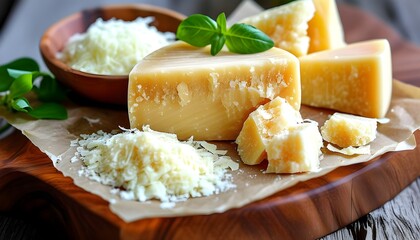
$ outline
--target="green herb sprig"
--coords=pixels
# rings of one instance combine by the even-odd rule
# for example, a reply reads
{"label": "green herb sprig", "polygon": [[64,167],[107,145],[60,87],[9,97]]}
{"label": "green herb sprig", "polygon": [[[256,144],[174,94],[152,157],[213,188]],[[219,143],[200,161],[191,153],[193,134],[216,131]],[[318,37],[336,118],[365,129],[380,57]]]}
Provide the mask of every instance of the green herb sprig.
{"label": "green herb sprig", "polygon": [[[30,58],[20,58],[6,64],[0,66],[0,104],[6,107],[10,111],[24,112],[37,119],[67,119],[68,115],[65,107],[58,103],[65,98],[65,92],[59,85],[54,77],[48,73],[41,72],[36,61]],[[32,91],[42,103],[33,108],[25,96],[25,95]],[[33,84],[39,78],[39,84]]]}
{"label": "green herb sprig", "polygon": [[220,52],[225,44],[230,52],[242,54],[249,54],[261,52],[268,50],[274,46],[274,42],[264,33],[251,25],[245,24],[235,24],[231,27],[227,29],[225,13],[218,14],[218,16],[216,21],[205,15],[197,14],[192,15],[182,21],[178,27],[176,36],[180,40],[184,41],[189,44],[198,47],[204,47],[210,44],[211,46],[210,53],[214,56]]}

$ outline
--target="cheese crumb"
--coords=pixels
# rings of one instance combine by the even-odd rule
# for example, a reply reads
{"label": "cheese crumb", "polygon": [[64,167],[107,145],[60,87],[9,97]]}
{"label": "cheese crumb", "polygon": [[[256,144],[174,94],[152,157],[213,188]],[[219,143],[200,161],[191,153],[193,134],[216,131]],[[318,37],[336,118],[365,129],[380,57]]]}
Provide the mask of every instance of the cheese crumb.
{"label": "cheese crumb", "polygon": [[238,169],[239,164],[231,160],[229,156],[224,156],[225,152],[216,149],[216,147],[208,143],[196,142],[191,139],[181,143],[174,134],[164,133],[151,130],[148,126],[144,126],[142,131],[135,129],[131,130],[123,129],[123,133],[112,134],[101,131],[88,135],[82,135],[78,142],[79,146],[76,156],[82,160],[85,165],[80,174],[105,184],[117,188],[125,189],[119,192],[121,199],[144,201],[151,199],[157,199],[163,202],[173,202],[185,200],[190,197],[200,197],[219,193],[235,187],[231,181],[231,177],[226,169]]}

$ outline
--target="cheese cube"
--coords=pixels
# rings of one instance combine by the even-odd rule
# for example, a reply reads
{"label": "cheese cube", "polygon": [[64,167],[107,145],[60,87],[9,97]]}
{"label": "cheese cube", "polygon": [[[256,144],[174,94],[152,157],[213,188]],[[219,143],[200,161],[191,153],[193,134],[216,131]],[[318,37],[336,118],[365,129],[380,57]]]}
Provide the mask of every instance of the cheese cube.
{"label": "cheese cube", "polygon": [[244,163],[250,165],[255,165],[261,163],[266,157],[266,144],[274,135],[278,134],[288,127],[303,121],[300,113],[282,98],[278,97],[264,105],[259,107],[253,112],[249,116],[245,122],[241,131],[236,141],[238,145],[238,153]]}
{"label": "cheese cube", "polygon": [[128,99],[128,111],[131,128],[140,128],[145,124],[158,131],[174,133],[181,139],[187,139],[192,136],[198,140],[235,140],[249,114],[259,106],[279,96],[285,98],[297,111],[300,107],[300,82],[299,61],[295,56],[283,50],[276,48],[260,53],[243,55],[231,53],[223,49],[217,56],[211,56],[209,47],[197,48],[182,42],[177,42],[166,47],[162,48],[147,56],[134,67],[129,76]]}
{"label": "cheese cube", "polygon": [[380,118],[384,117],[390,105],[392,86],[392,77],[391,56],[390,47],[388,41],[384,39],[379,39],[351,44],[342,48],[317,52],[299,58],[301,65],[302,103],[313,106],[333,109],[343,112],[374,118]]}
{"label": "cheese cube", "polygon": [[307,55],[309,45],[309,39],[307,31],[308,27],[308,21],[314,16],[315,8],[312,0],[299,0],[263,11],[259,14],[249,17],[239,21],[240,22],[252,25],[264,32],[275,42],[275,46],[286,50],[297,56]]}
{"label": "cheese cube", "polygon": [[346,114],[338,113],[334,113],[324,124],[321,128],[321,133],[324,140],[331,143],[343,148],[352,147],[362,146],[368,144],[376,138],[377,120],[369,118],[362,117]]}
{"label": "cheese cube", "polygon": [[267,173],[293,173],[313,171],[319,167],[319,157],[321,153],[320,149],[323,145],[322,137],[318,129],[318,124],[315,122],[305,122],[290,127],[281,133],[274,136],[269,142],[266,149],[268,162]]}
{"label": "cheese cube", "polygon": [[341,21],[335,0],[313,0],[315,7],[315,12],[314,16],[308,23],[308,35],[310,39],[309,49],[308,53],[341,47],[345,45],[344,37],[344,33]]}

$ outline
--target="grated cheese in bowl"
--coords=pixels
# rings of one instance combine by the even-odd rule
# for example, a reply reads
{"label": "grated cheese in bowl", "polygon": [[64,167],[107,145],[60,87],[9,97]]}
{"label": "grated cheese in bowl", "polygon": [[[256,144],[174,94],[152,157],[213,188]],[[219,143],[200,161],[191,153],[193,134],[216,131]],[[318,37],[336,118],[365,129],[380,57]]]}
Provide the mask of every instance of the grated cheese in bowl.
{"label": "grated cheese in bowl", "polygon": [[125,21],[118,19],[112,19],[105,21],[99,17],[84,33],[72,35],[69,40],[64,49],[57,57],[73,68],[88,73],[108,75],[128,75],[136,63],[152,52],[162,47],[167,45],[175,40],[175,34],[171,32],[160,32],[154,26],[150,26],[154,19],[153,17],[148,17],[144,18],[138,18],[133,21]]}
{"label": "grated cheese in bowl", "polygon": [[173,202],[185,200],[191,197],[207,196],[225,191],[236,186],[231,181],[231,177],[228,173],[228,169],[237,170],[239,165],[228,157],[225,152],[218,150],[212,144],[190,140],[183,142],[178,141],[176,135],[154,131],[145,125],[143,131],[125,129],[122,133],[114,134],[101,131],[88,135],[81,135],[81,139],[77,141],[77,148],[76,157],[82,160],[85,166],[79,173],[109,186],[124,189],[119,192],[122,199],[144,201],[151,199],[157,199],[163,202]]}

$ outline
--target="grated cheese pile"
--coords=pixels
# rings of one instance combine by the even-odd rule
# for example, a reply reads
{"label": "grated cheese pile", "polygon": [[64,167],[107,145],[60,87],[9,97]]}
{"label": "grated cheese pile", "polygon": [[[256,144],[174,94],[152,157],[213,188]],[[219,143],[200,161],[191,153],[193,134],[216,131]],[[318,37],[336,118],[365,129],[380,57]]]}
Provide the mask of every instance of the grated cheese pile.
{"label": "grated cheese pile", "polygon": [[95,74],[114,75],[128,75],[134,65],[150,53],[162,47],[167,45],[175,40],[175,34],[170,32],[161,33],[155,27],[148,25],[155,19],[152,17],[138,18],[132,22],[116,19],[112,19],[105,21],[101,19],[97,19],[88,29],[85,33],[73,35],[69,40],[62,53],[58,55],[60,59],[73,68],[81,71]]}
{"label": "grated cheese pile", "polygon": [[227,174],[227,169],[237,170],[239,165],[226,156],[226,151],[217,150],[215,145],[204,142],[198,142],[191,139],[185,142],[178,142],[177,135],[153,131],[147,125],[142,131],[136,130],[125,130],[119,134],[106,133],[102,131],[89,135],[81,135],[81,139],[75,141],[72,145],[78,146],[75,158],[82,160],[85,166],[79,173],[107,185],[117,188],[121,188],[125,190],[117,191],[123,199],[145,201],[151,199],[158,199],[164,202],[172,202],[184,200],[190,197],[208,196],[236,187],[231,181],[231,175]]}

